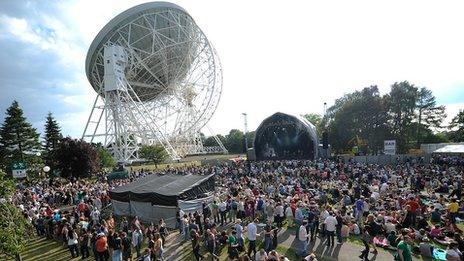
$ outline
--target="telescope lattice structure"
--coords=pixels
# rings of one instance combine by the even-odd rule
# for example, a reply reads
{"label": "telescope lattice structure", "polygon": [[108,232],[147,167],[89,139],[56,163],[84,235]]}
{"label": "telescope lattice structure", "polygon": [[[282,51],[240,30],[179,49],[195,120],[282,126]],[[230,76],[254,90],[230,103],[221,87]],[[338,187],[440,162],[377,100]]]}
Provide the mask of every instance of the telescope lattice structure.
{"label": "telescope lattice structure", "polygon": [[204,147],[200,135],[200,130],[205,128],[212,133],[207,124],[217,107],[222,91],[222,72],[219,59],[212,45],[190,15],[182,8],[169,2],[151,2],[136,6],[125,11],[114,18],[100,31],[90,46],[86,60],[86,70],[87,78],[97,94],[94,104],[86,125],[82,138],[91,142],[99,141],[108,147],[115,158],[121,163],[128,163],[139,159],[138,151],[142,145],[158,144],[163,146],[172,159],[178,159],[187,155],[211,153],[228,153],[218,137],[214,137],[219,146],[211,147]]}

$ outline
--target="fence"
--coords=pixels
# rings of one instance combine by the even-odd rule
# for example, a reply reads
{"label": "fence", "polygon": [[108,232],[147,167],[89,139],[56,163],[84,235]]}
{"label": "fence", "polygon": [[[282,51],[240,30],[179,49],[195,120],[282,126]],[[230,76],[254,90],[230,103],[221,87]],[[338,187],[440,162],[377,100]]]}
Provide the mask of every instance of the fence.
{"label": "fence", "polygon": [[351,162],[368,164],[389,165],[394,165],[408,162],[415,163],[420,163],[427,164],[430,162],[431,154],[418,155],[402,154],[396,155],[383,155],[361,156],[343,156],[344,162],[346,163]]}

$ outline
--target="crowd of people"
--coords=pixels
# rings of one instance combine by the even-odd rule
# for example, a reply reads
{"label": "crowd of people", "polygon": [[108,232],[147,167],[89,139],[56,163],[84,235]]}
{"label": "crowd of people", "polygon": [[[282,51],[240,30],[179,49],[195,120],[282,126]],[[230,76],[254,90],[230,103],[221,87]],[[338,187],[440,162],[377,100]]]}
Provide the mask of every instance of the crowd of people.
{"label": "crowd of people", "polygon": [[212,202],[205,202],[200,210],[190,213],[178,210],[177,223],[179,240],[190,241],[193,254],[198,261],[207,257],[218,260],[224,250],[230,260],[289,260],[277,250],[281,231],[289,231],[295,236],[296,255],[303,260],[316,260],[316,254],[309,251],[311,245],[318,240],[327,244],[328,248],[344,243],[348,237],[356,237],[365,247],[358,258],[367,260],[370,254],[376,254],[379,247],[394,251],[396,260],[412,260],[413,254],[445,260],[461,260],[464,243],[462,232],[456,224],[462,220],[461,212],[464,208],[461,202],[462,186],[462,159],[438,157],[431,162],[406,162],[391,166],[384,166],[352,162],[335,159],[311,161],[301,160],[249,162],[245,161],[231,161],[211,166],[192,166],[180,168],[169,168],[159,172],[140,171],[132,172],[129,179],[108,181],[93,181],[79,180],[71,182],[61,179],[45,180],[31,184],[19,184],[13,200],[34,226],[38,235],[58,240],[68,247],[72,257],[88,258],[92,252],[95,260],[164,260],[167,234],[177,231],[169,231],[163,220],[148,225],[137,218],[112,216],[108,191],[143,176],[171,174],[183,175],[192,174],[204,175],[215,173],[216,192]]}

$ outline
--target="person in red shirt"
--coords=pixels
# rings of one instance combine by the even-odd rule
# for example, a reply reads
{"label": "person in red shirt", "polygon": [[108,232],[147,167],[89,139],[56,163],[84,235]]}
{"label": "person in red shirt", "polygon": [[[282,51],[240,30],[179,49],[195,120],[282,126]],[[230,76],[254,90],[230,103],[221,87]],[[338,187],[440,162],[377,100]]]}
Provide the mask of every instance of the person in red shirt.
{"label": "person in red shirt", "polygon": [[405,205],[409,206],[408,212],[409,210],[410,214],[409,216],[411,217],[410,224],[413,226],[415,226],[416,219],[417,215],[417,213],[420,207],[417,201],[412,197],[410,197],[408,201],[407,201]]}
{"label": "person in red shirt", "polygon": [[102,261],[107,260],[109,255],[108,251],[108,247],[107,238],[103,233],[101,233],[97,235],[97,239],[95,244],[96,250],[96,259],[97,261],[101,260]]}

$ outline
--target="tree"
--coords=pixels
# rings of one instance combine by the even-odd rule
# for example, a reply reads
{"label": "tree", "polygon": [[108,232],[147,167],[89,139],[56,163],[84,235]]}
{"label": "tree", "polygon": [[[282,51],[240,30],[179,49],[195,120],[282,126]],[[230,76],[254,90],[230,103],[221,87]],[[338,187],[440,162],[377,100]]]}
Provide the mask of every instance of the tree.
{"label": "tree", "polygon": [[89,143],[82,140],[73,139],[69,137],[66,137],[59,142],[57,147],[53,154],[53,158],[57,163],[57,169],[61,171],[61,176],[65,177],[78,178],[89,177],[99,171],[101,164],[99,154],[96,148]]}
{"label": "tree", "polygon": [[324,128],[322,123],[323,123],[322,117],[320,114],[312,113],[308,113],[310,114],[306,114],[302,115],[302,116],[316,127],[317,133],[319,137],[322,137],[323,129]]}
{"label": "tree", "polygon": [[97,149],[99,156],[102,169],[103,168],[110,168],[115,166],[115,162],[114,158],[111,154],[106,148],[100,147]]}
{"label": "tree", "polygon": [[226,139],[225,146],[229,152],[230,153],[243,153],[244,151],[244,133],[237,129],[231,129],[229,133],[225,138]]}
{"label": "tree", "polygon": [[49,166],[53,169],[56,167],[57,163],[53,161],[53,159],[52,155],[54,150],[56,149],[59,142],[63,137],[62,138],[61,130],[57,122],[53,117],[51,112],[49,112],[46,118],[45,129],[45,133],[43,145],[44,147],[44,154],[45,164]]}
{"label": "tree", "polygon": [[141,157],[149,160],[155,162],[153,163],[157,164],[164,162],[168,157],[168,154],[163,146],[159,145],[144,145],[139,151],[139,153]]}
{"label": "tree", "polygon": [[451,130],[449,135],[451,140],[455,142],[460,142],[464,141],[464,111],[460,110],[458,114],[454,117],[453,118],[449,126],[450,131]]}
{"label": "tree", "polygon": [[329,137],[329,142],[335,151],[341,153],[351,151],[352,147],[357,146],[360,151],[364,153],[377,153],[383,146],[383,140],[389,133],[389,129],[387,123],[387,109],[385,99],[380,96],[377,86],[371,86],[359,91],[345,95],[336,101],[334,105],[328,109],[327,114]]}
{"label": "tree", "polygon": [[406,81],[395,83],[391,86],[391,90],[387,97],[389,105],[389,110],[390,122],[392,129],[392,133],[396,141],[399,153],[407,153],[411,145],[410,143],[414,134],[410,130],[411,124],[415,116],[416,105],[418,100],[418,88]]}
{"label": "tree", "polygon": [[8,256],[13,257],[17,260],[21,260],[20,254],[25,248],[31,227],[24,216],[19,209],[6,199],[10,197],[14,191],[13,180],[0,170],[0,198],[3,199],[0,203],[0,253]]}
{"label": "tree", "polygon": [[44,149],[46,153],[50,153],[51,151],[55,150],[59,142],[63,137],[61,133],[61,129],[56,121],[53,117],[51,112],[49,112],[46,119],[45,128],[44,145]]}
{"label": "tree", "polygon": [[[206,138],[203,143],[204,146],[209,147],[219,146],[214,137],[215,136],[210,136]],[[223,135],[219,134],[217,134],[216,137],[224,144],[226,143],[226,139]]]}
{"label": "tree", "polygon": [[36,130],[31,124],[27,122],[22,110],[19,106],[18,102],[14,101],[10,107],[6,110],[6,117],[3,124],[0,129],[0,164],[3,169],[9,169],[11,164],[15,161],[25,161],[26,163],[32,160],[36,157],[36,153],[42,149],[39,140],[39,135]]}
{"label": "tree", "polygon": [[424,127],[427,129],[437,129],[441,128],[441,124],[446,117],[445,108],[444,106],[436,106],[436,99],[431,90],[423,87],[418,91],[418,96],[416,104],[416,116],[418,125],[416,131],[416,139],[418,144],[424,142],[421,131]]}

